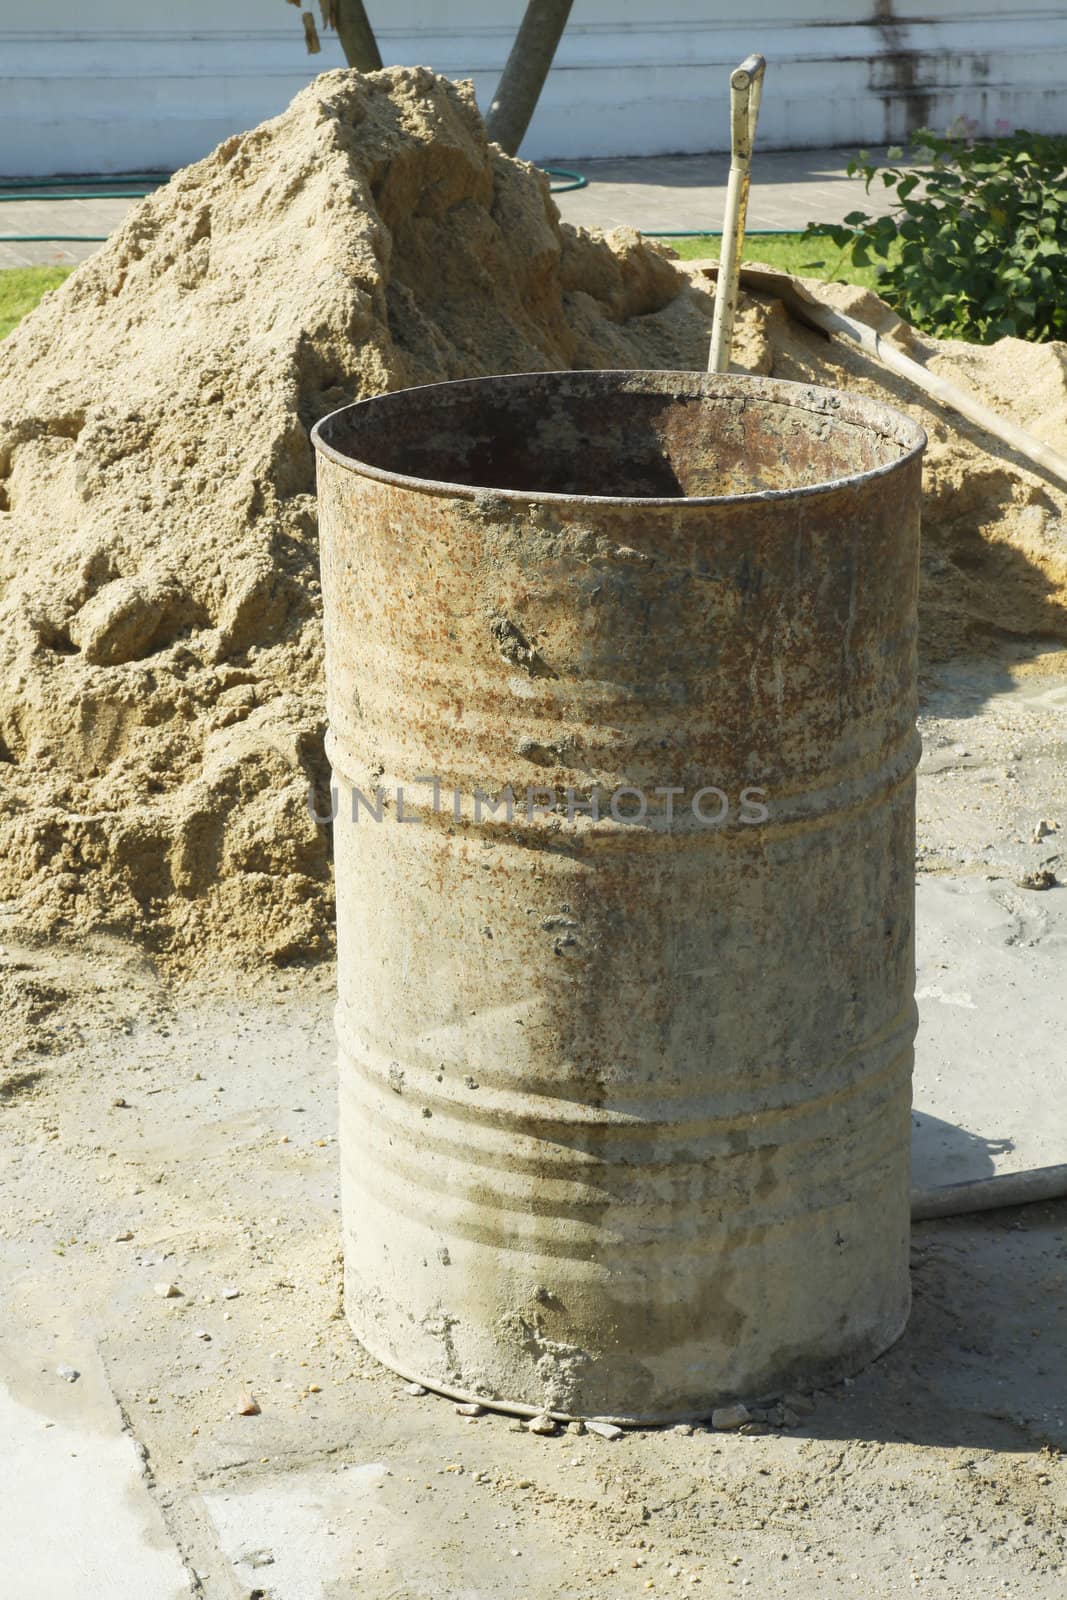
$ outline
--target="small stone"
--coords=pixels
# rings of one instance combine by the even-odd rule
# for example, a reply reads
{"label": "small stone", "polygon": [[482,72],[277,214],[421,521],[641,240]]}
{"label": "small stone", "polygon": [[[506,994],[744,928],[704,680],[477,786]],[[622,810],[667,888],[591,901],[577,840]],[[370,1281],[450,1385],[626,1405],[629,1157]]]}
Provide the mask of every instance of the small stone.
{"label": "small stone", "polygon": [[314,1383],[308,1384],[308,1393],[312,1394],[321,1393],[321,1385]]}
{"label": "small stone", "polygon": [[738,1431],[745,1436],[759,1436],[766,1435],[772,1432],[771,1426],[766,1422],[757,1420],[753,1420],[742,1425]]}
{"label": "small stone", "polygon": [[260,1414],[260,1406],[254,1397],[249,1392],[241,1395],[237,1408],[237,1414],[243,1416],[252,1416]]}
{"label": "small stone", "polygon": [[1046,890],[1056,886],[1057,880],[1054,872],[1048,869],[1040,869],[1024,874],[1018,881],[1018,886],[1025,889],[1036,890]]}
{"label": "small stone", "polygon": [[816,1403],[811,1397],[800,1392],[792,1391],[783,1395],[781,1404],[801,1416],[812,1415],[816,1409]]}
{"label": "small stone", "polygon": [[114,1108],[128,1108],[128,1101],[122,1096],[118,1096],[113,1099],[112,1104]]}
{"label": "small stone", "polygon": [[615,1424],[597,1419],[589,1419],[586,1424],[588,1431],[608,1440],[616,1440],[623,1436],[624,1430]]}
{"label": "small stone", "polygon": [[739,1402],[729,1405],[717,1408],[712,1413],[712,1427],[717,1430],[728,1431],[739,1429],[751,1420],[751,1415],[747,1407]]}
{"label": "small stone", "polygon": [[781,1425],[786,1428],[794,1428],[800,1424],[801,1419],[798,1413],[786,1405],[781,1408]]}
{"label": "small stone", "polygon": [[195,1337],[205,1341],[210,1341],[211,1335],[208,1331],[201,1329],[200,1330],[196,1330]]}
{"label": "small stone", "polygon": [[75,1383],[81,1375],[78,1370],[69,1365],[61,1364],[55,1370],[57,1375],[63,1380],[69,1383]]}
{"label": "small stone", "polygon": [[222,1298],[229,1300],[239,1297],[239,1289],[231,1286],[223,1289],[222,1294]]}
{"label": "small stone", "polygon": [[127,1228],[116,1233],[113,1237],[113,1242],[128,1242],[132,1240],[134,1236],[132,1231]]}
{"label": "small stone", "polygon": [[426,1387],[416,1382],[405,1385],[404,1391],[408,1396],[419,1397],[425,1396],[428,1392]]}
{"label": "small stone", "polygon": [[567,1424],[567,1432],[572,1435],[583,1436],[586,1432],[586,1427],[584,1422],[581,1418],[573,1420]]}
{"label": "small stone", "polygon": [[161,1282],[154,1285],[154,1292],[159,1296],[163,1298],[174,1298],[180,1296],[181,1292],[178,1286],[172,1282]]}
{"label": "small stone", "polygon": [[558,1430],[558,1425],[552,1417],[546,1414],[540,1414],[530,1419],[527,1425],[528,1431],[540,1435],[554,1435]]}
{"label": "small stone", "polygon": [[1032,838],[1032,843],[1039,843],[1045,838],[1049,836],[1056,831],[1056,823],[1048,819],[1043,818],[1038,821],[1033,831]]}
{"label": "small stone", "polygon": [[674,1426],[671,1430],[675,1435],[684,1436],[692,1436],[694,1432],[693,1425],[686,1423],[681,1423]]}
{"label": "small stone", "polygon": [[455,1410],[458,1415],[469,1417],[479,1417],[484,1415],[486,1411],[486,1407],[476,1402],[456,1403]]}

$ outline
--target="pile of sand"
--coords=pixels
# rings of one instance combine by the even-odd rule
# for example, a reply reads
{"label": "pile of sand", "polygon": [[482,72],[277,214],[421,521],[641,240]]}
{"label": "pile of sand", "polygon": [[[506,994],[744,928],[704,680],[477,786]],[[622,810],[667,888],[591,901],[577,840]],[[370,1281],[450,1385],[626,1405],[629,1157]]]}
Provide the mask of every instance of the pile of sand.
{"label": "pile of sand", "polygon": [[[279,118],[227,143],[135,209],[117,236],[0,345],[0,897],[30,930],[111,929],[188,960],[216,949],[285,961],[325,949],[332,925],[329,840],[305,807],[309,782],[324,788],[322,645],[310,424],[345,401],[404,385],[501,371],[576,366],[703,367],[711,301],[701,287],[631,233],[604,239],[561,225],[540,173],[488,147],[471,91],[418,68],[364,76],[340,71],[319,77]],[[748,299],[742,307],[738,352],[747,369],[868,389],[905,405],[931,431],[925,604],[928,645],[952,649],[985,627],[1067,636],[1065,551],[1058,523],[1066,501],[1004,452],[852,354],[789,324],[779,304]],[[935,356],[1061,444],[1067,432],[1063,348],[941,346]],[[1013,364],[1026,379],[1025,398],[1014,392]]]}
{"label": "pile of sand", "polygon": [[309,781],[323,781],[323,678],[311,424],[342,403],[387,389],[496,371],[594,366],[690,366],[700,363],[705,313],[670,263],[631,234],[609,244],[560,225],[542,174],[489,148],[471,90],[418,69],[361,76],[341,71],[319,77],[279,118],[227,143],[135,209],[116,237],[0,345],[0,895],[38,930],[92,926],[136,933],[162,952],[226,945],[284,959],[321,949],[331,927],[329,839],[305,807]]}
{"label": "pile of sand", "polygon": [[[991,640],[1008,635],[1061,642],[1067,637],[1067,488],[990,435],[944,407],[852,345],[797,325],[778,300],[748,296],[737,352],[748,370],[863,392],[907,412],[925,427],[930,441],[924,463],[923,542],[920,620],[921,651],[926,662],[985,647]],[[925,338],[901,322],[875,294],[856,287],[802,280],[809,292],[894,339],[907,354],[965,389],[1067,456],[1067,344],[1037,344],[1009,338],[987,347]],[[691,264],[693,277],[705,281],[700,263]]]}

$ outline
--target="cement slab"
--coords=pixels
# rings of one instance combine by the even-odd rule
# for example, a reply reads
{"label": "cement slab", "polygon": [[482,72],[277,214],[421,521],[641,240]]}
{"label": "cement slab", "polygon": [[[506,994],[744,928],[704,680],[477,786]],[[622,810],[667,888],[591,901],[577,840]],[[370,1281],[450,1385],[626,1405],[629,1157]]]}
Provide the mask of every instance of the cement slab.
{"label": "cement slab", "polygon": [[925,1188],[984,1178],[1008,1172],[1067,1162],[1067,1038],[1063,1026],[1067,993],[1067,889],[1060,887],[1041,892],[1018,888],[1009,878],[929,877],[917,885],[917,997],[920,1016],[914,1085],[913,1138],[913,1184]]}
{"label": "cement slab", "polygon": [[[184,1600],[193,1593],[190,1577],[166,1530],[146,1480],[142,1454],[124,1423],[93,1351],[68,1347],[59,1363],[50,1349],[48,1365],[14,1389],[0,1384],[0,1539],[5,1575],[3,1593],[19,1600]],[[73,1381],[57,1373],[57,1365],[78,1373]]]}

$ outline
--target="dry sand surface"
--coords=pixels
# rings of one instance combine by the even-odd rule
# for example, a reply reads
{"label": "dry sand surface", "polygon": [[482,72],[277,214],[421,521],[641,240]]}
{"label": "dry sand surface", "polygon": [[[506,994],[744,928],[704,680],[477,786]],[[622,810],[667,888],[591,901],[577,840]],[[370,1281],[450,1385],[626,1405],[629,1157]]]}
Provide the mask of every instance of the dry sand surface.
{"label": "dry sand surface", "polygon": [[[330,849],[304,808],[308,784],[323,786],[323,689],[311,423],[346,400],[414,383],[496,371],[579,366],[702,367],[711,312],[705,280],[627,234],[606,240],[560,224],[541,175],[487,147],[470,91],[418,70],[324,75],[274,121],[231,141],[136,208],[118,234],[0,346],[0,1117],[3,1136],[0,1363],[10,1436],[86,1463],[80,1489],[58,1474],[44,1489],[49,1521],[83,1552],[79,1587],[47,1588],[26,1567],[18,1600],[199,1594],[211,1600],[542,1600],[658,1594],[893,1597],[923,1592],[954,1600],[1062,1595],[1067,1494],[1067,1260],[1064,1204],[914,1230],[914,1315],[903,1341],[863,1375],[747,1436],[686,1429],[540,1437],[406,1389],[356,1348],[341,1315],[331,1005]],[[1056,870],[1067,813],[1064,734],[1051,715],[1067,693],[1067,496],[1010,452],[851,352],[791,324],[777,301],[742,302],[737,364],[745,370],[854,388],[896,402],[928,428],[922,614],[928,753],[920,791],[921,866],[1012,885],[1030,862]],[[912,352],[1067,449],[1067,349],[1006,341],[985,351],[898,331]],[[41,1516],[13,1447],[0,1505],[12,1549]],[[94,1569],[91,1539],[133,1506],[131,1571]],[[818,289],[881,327],[888,310],[862,291]],[[168,1547],[178,1579],[148,1579],[136,1562]],[[113,1505],[106,1485],[133,1476]]]}

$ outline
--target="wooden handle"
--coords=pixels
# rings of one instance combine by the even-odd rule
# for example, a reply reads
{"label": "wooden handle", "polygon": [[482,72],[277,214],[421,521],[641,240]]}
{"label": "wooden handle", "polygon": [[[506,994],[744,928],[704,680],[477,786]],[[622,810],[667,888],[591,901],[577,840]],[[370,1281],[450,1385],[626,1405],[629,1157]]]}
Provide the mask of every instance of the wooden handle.
{"label": "wooden handle", "polygon": [[[946,378],[934,374],[881,337],[871,326],[823,304],[792,276],[772,268],[742,266],[739,273],[740,281],[755,291],[779,298],[796,319],[829,334],[856,344],[879,363],[994,436],[1067,487],[1067,457],[1000,414]],[[703,270],[707,276],[721,279],[721,271],[711,262]]]}
{"label": "wooden handle", "polygon": [[871,327],[842,313],[813,301],[809,304],[805,298],[805,309],[811,321],[832,335],[846,338],[858,345],[883,365],[1002,441],[1058,479],[1067,487],[1067,458],[947,379],[933,373],[886,341]]}

